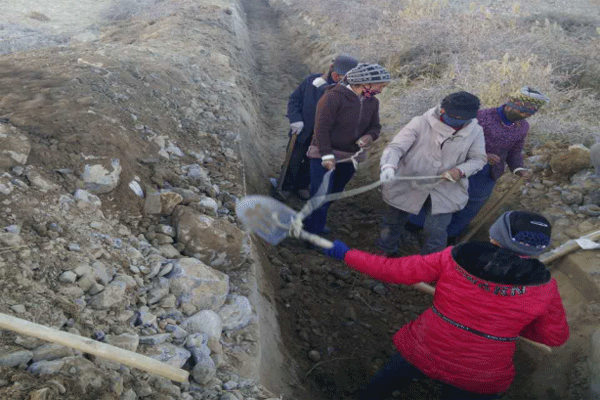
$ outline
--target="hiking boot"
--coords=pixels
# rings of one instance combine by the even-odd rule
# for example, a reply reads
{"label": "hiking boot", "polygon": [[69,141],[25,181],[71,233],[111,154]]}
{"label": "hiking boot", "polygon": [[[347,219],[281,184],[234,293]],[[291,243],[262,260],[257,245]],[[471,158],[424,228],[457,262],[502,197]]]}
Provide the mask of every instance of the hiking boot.
{"label": "hiking boot", "polygon": [[295,193],[298,198],[302,200],[308,200],[311,198],[310,193],[308,189],[299,189]]}
{"label": "hiking boot", "polygon": [[287,200],[291,193],[290,191],[284,191],[286,190],[279,191],[275,188],[274,187],[272,191],[271,189],[271,196],[276,199],[280,201],[284,202]]}
{"label": "hiking boot", "polygon": [[423,227],[415,224],[409,221],[408,220],[405,224],[404,229],[409,232],[413,233],[417,233],[423,231]]}
{"label": "hiking boot", "polygon": [[413,232],[407,231],[403,231],[400,236],[400,243],[407,248],[416,249],[416,252],[418,252],[422,245],[419,235]]}
{"label": "hiking boot", "polygon": [[457,236],[448,236],[447,239],[447,245],[450,246],[455,246],[458,242],[459,237]]}

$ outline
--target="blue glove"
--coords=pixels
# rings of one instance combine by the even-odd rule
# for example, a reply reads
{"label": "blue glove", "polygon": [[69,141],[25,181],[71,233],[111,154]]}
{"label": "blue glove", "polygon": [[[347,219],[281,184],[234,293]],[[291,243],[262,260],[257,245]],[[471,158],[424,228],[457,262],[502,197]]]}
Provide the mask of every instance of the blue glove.
{"label": "blue glove", "polygon": [[323,253],[328,256],[343,261],[345,257],[347,251],[351,250],[350,249],[344,242],[337,240],[333,241],[334,246],[332,248],[328,249],[323,249]]}

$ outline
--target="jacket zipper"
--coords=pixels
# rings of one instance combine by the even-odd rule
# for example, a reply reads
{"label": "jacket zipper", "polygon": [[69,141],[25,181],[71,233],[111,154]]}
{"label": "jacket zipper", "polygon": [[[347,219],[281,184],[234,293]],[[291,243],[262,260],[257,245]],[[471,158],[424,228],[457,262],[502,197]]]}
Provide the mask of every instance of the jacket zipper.
{"label": "jacket zipper", "polygon": [[360,106],[359,113],[359,117],[355,130],[355,138],[358,139],[359,139],[358,134],[359,127],[362,119],[363,103],[363,98],[359,98]]}

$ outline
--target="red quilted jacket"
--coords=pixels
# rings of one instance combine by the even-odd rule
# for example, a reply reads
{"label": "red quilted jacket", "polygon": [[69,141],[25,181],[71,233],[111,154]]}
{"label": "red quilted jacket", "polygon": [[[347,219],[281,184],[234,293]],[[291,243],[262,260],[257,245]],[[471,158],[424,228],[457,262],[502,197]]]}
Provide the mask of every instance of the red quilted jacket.
{"label": "red quilted jacket", "polygon": [[[436,289],[432,307],[411,322],[402,327],[393,337],[394,344],[405,359],[429,377],[475,393],[490,394],[502,392],[508,389],[515,375],[513,360],[515,340],[501,341],[507,338],[523,337],[552,346],[561,346],[569,338],[569,328],[557,284],[543,264],[536,259],[527,259],[488,243],[475,242],[447,248],[443,251],[425,256],[416,255],[402,258],[388,258],[354,250],[347,251],[345,261],[350,267],[385,282],[401,284],[414,284],[420,282],[436,282]],[[463,328],[477,330],[477,334]]]}

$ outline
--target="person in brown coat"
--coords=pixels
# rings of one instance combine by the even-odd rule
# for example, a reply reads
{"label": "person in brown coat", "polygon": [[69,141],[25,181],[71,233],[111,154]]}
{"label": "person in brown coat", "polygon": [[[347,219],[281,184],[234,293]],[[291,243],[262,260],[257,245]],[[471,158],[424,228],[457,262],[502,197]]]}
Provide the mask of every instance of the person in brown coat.
{"label": "person in brown coat", "polygon": [[[362,63],[348,72],[341,83],[328,88],[317,104],[314,133],[307,155],[310,160],[311,182],[311,197],[316,194],[327,172],[332,171],[327,194],[342,192],[356,170],[354,164],[363,161],[366,157],[365,151],[373,141],[379,137],[381,126],[379,120],[379,103],[376,96],[391,80],[389,72],[377,64],[366,64]],[[324,233],[328,207],[328,203],[314,211],[304,220],[304,228],[309,232],[317,234]]]}

